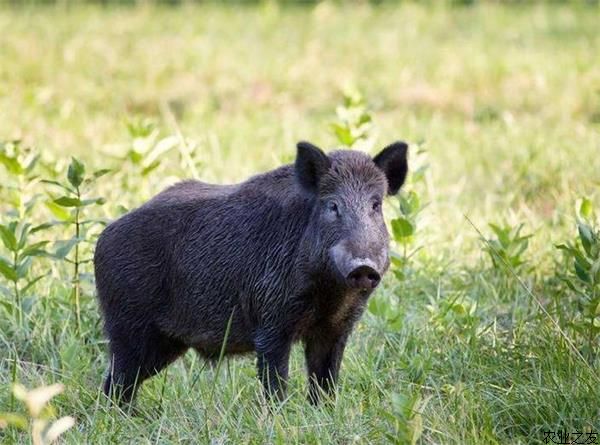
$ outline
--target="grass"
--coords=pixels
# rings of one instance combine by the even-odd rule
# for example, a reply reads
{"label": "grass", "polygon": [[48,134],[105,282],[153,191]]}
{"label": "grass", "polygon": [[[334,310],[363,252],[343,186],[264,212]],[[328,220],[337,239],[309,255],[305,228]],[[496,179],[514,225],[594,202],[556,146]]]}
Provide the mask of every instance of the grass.
{"label": "grass", "polygon": [[[272,414],[263,404],[252,358],[226,360],[219,373],[191,353],[142,387],[136,417],[111,408],[98,390],[108,362],[88,262],[82,264],[81,333],[77,333],[71,289],[72,264],[36,257],[31,271],[47,274],[24,296],[25,320],[20,324],[5,304],[0,309],[0,411],[20,411],[9,390],[15,380],[31,387],[60,381],[67,388],[53,403],[58,414],[75,416],[76,426],[63,436],[64,443],[411,443],[544,443],[544,431],[600,430],[600,392],[598,360],[583,361],[584,344],[572,326],[577,308],[558,275],[569,267],[554,245],[576,238],[575,201],[585,195],[600,208],[600,79],[599,8],[592,6],[483,4],[471,7],[408,4],[374,7],[367,4],[281,7],[269,2],[255,6],[109,7],[25,7],[0,11],[0,140],[20,139],[42,155],[36,174],[48,179],[64,178],[70,155],[83,159],[88,171],[110,167],[113,172],[98,179],[89,192],[107,199],[104,205],[85,208],[86,217],[112,219],[179,179],[196,175],[207,181],[233,182],[292,160],[296,141],[304,138],[329,147],[337,144],[329,125],[348,84],[362,91],[372,111],[379,147],[397,138],[423,144],[427,153],[412,157],[412,165],[427,164],[424,180],[408,184],[428,204],[421,213],[412,247],[419,246],[401,282],[390,272],[375,298],[394,310],[400,321],[392,324],[368,312],[357,328],[344,359],[338,398],[333,406],[312,407],[307,403],[301,347],[292,352],[290,398]],[[493,264],[475,227],[492,238],[489,222],[524,227],[522,234],[532,234],[515,275]],[[57,191],[33,180],[21,196],[43,195],[29,218],[38,225],[56,217],[42,202]],[[174,147],[159,157],[160,165],[145,175],[144,142],[150,149],[174,134]],[[53,242],[70,238],[72,229],[55,227],[36,236]],[[24,443],[27,434],[11,428],[0,431],[1,443]],[[100,226],[91,226],[80,248],[88,257]],[[8,188],[1,188],[2,223],[11,220]],[[567,340],[536,303],[534,295],[562,328]],[[14,297],[9,289],[0,298],[10,302]],[[389,200],[390,215],[398,202]]]}

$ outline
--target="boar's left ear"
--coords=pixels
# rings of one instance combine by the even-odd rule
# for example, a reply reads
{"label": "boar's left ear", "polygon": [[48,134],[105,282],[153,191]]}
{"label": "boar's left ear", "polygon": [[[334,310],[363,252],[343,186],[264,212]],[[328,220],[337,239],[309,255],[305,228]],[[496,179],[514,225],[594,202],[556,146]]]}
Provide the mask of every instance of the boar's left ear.
{"label": "boar's left ear", "polygon": [[373,158],[373,162],[384,172],[388,182],[388,195],[395,195],[403,184],[406,178],[408,170],[407,156],[408,146],[405,142],[398,141],[386,147],[378,154]]}
{"label": "boar's left ear", "polygon": [[319,181],[322,175],[329,169],[331,162],[327,155],[319,148],[308,142],[301,141],[297,145],[297,155],[295,163],[295,168],[296,176],[301,185],[307,190],[314,193],[318,190]]}

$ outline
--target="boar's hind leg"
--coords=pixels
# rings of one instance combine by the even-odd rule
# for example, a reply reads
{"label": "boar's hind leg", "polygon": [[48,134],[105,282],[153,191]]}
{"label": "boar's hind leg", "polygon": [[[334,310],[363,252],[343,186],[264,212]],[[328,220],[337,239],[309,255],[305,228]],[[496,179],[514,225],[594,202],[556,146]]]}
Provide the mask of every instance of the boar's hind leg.
{"label": "boar's hind leg", "polygon": [[274,397],[280,400],[285,399],[287,376],[288,378],[288,365],[291,346],[291,340],[272,330],[259,332],[255,340],[255,346],[257,354],[257,358],[258,375],[264,386],[266,396],[270,399]]}
{"label": "boar's hind leg", "polygon": [[154,328],[145,328],[139,334],[128,331],[121,336],[113,331],[110,336],[111,361],[109,372],[104,384],[104,391],[107,396],[112,396],[122,405],[130,403],[134,397],[137,389],[144,380],[156,374],[186,351],[188,347],[177,340],[166,337]]}
{"label": "boar's hind leg", "polygon": [[309,380],[309,400],[314,404],[318,403],[322,392],[329,394],[333,393],[338,376],[342,358],[347,339],[347,334],[334,339],[330,339],[317,336],[305,339],[305,355]]}

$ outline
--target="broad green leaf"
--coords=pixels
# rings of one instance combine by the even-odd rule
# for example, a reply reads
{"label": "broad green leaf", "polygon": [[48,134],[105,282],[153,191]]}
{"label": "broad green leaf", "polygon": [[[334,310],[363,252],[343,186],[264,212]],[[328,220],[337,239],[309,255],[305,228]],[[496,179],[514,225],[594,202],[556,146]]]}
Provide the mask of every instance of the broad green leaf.
{"label": "broad green leaf", "polygon": [[592,229],[586,224],[581,221],[579,221],[577,225],[580,239],[583,247],[585,251],[588,255],[591,255],[592,245],[594,242],[594,235]]}
{"label": "broad green leaf", "polygon": [[16,271],[17,277],[18,279],[22,279],[26,277],[28,273],[32,263],[32,257],[28,256],[23,259],[18,265]]}
{"label": "broad green leaf", "polygon": [[75,193],[75,190],[57,181],[53,180],[47,180],[45,179],[40,182],[44,183],[54,185],[59,187],[71,193]]}
{"label": "broad green leaf", "polygon": [[396,240],[398,240],[412,236],[414,232],[414,226],[408,219],[400,217],[391,221],[393,235]]}
{"label": "broad green leaf", "polygon": [[386,309],[386,306],[390,303],[386,301],[380,296],[376,296],[378,297],[372,298],[370,300],[368,306],[369,311],[373,314],[377,316],[381,316],[385,313]]}
{"label": "broad green leaf", "polygon": [[413,211],[419,209],[420,207],[420,200],[419,196],[416,192],[411,190],[408,194],[407,200],[409,201],[413,210]]}
{"label": "broad green leaf", "polygon": [[19,162],[16,158],[7,156],[4,152],[0,151],[0,163],[3,164],[6,169],[12,174],[17,175],[21,175],[23,172],[23,168]]}
{"label": "broad green leaf", "polygon": [[42,249],[49,241],[41,241],[36,243],[35,243],[26,247],[20,254],[21,257],[32,256],[40,256],[48,254]]}
{"label": "broad green leaf", "polygon": [[73,156],[71,163],[68,168],[67,178],[72,186],[77,189],[83,181],[85,172],[85,168],[83,164],[77,159]]}
{"label": "broad green leaf", "polygon": [[400,207],[400,212],[405,216],[409,216],[413,214],[415,210],[415,206],[414,208],[413,203],[409,198],[409,196],[401,196],[399,197]]}
{"label": "broad green leaf", "polygon": [[397,253],[392,251],[391,253],[390,251],[390,258],[391,264],[395,266],[400,268],[405,266],[407,261],[405,257]]}
{"label": "broad green leaf", "polygon": [[55,221],[51,222],[45,223],[39,225],[32,228],[30,232],[35,233],[39,231],[45,230],[54,226],[63,224],[63,222]]}
{"label": "broad green leaf", "polygon": [[355,138],[352,135],[350,129],[346,127],[336,123],[331,125],[340,143],[345,146],[351,146],[355,142]]}
{"label": "broad green leaf", "polygon": [[587,271],[581,267],[577,261],[575,261],[574,266],[576,274],[580,280],[585,281],[583,282],[589,283],[590,279],[589,275]]}
{"label": "broad green leaf", "polygon": [[575,292],[579,292],[574,283],[568,278],[562,278],[561,281],[562,281],[566,284],[569,289]]}
{"label": "broad green leaf", "polygon": [[3,258],[0,257],[0,274],[2,274],[7,280],[11,281],[15,281],[17,280],[17,276],[16,272],[12,266],[8,261]]}
{"label": "broad green leaf", "polygon": [[142,161],[143,157],[143,155],[139,153],[134,150],[130,150],[128,153],[128,156],[130,160],[131,160],[133,164],[138,164]]}
{"label": "broad green leaf", "polygon": [[494,224],[490,223],[489,225],[497,236],[498,240],[503,248],[507,248],[510,246],[511,242],[509,232],[510,234],[510,228],[501,228],[498,226]]}
{"label": "broad green leaf", "polygon": [[519,243],[517,247],[517,251],[515,252],[515,256],[518,257],[524,253],[528,246],[528,239],[524,239]]}
{"label": "broad green leaf", "polygon": [[141,137],[146,137],[151,134],[154,128],[155,124],[148,119],[140,119],[136,120],[131,120],[125,123],[127,129],[130,136],[134,138]]}
{"label": "broad green leaf", "polygon": [[460,315],[464,315],[468,312],[467,311],[464,305],[464,304],[456,302],[457,303],[452,304],[451,307],[450,307],[452,311]]}
{"label": "broad green leaf", "polygon": [[576,248],[573,252],[574,259],[576,264],[581,268],[586,271],[590,270],[591,266],[591,264],[585,256],[577,249]]}
{"label": "broad green leaf", "polygon": [[17,250],[21,250],[26,245],[28,236],[30,231],[31,224],[27,223],[21,226],[20,235],[17,247]]}
{"label": "broad green leaf", "polygon": [[403,281],[406,279],[406,275],[402,269],[393,269],[392,272],[395,277],[398,281]]}
{"label": "broad green leaf", "polygon": [[556,247],[554,248],[565,251],[565,252],[570,254],[573,255],[573,251],[576,249],[572,246],[567,244],[559,244],[554,246]]}
{"label": "broad green leaf", "polygon": [[51,201],[45,203],[46,206],[51,212],[55,217],[63,222],[70,222],[72,218],[71,212],[66,208],[58,205]]}
{"label": "broad green leaf", "polygon": [[367,113],[362,113],[358,120],[358,124],[361,125],[368,124],[372,122],[372,118],[371,115]]}
{"label": "broad green leaf", "polygon": [[146,176],[160,165],[160,161],[159,160],[155,160],[155,161],[143,169],[141,173],[142,176]]}
{"label": "broad green leaf", "polygon": [[87,199],[80,201],[80,206],[83,207],[88,206],[94,204],[101,205],[105,203],[105,199],[103,198],[90,198],[92,199]]}
{"label": "broad green leaf", "polygon": [[59,198],[58,198],[53,201],[54,203],[63,207],[78,207],[82,206],[82,203],[78,198],[63,196]]}
{"label": "broad green leaf", "polygon": [[9,224],[8,226],[2,225],[0,223],[0,237],[3,243],[7,249],[14,252],[17,248],[17,241],[14,232],[14,228],[16,225]]}
{"label": "broad green leaf", "polygon": [[63,259],[68,255],[71,250],[80,240],[77,238],[72,238],[68,240],[58,241],[55,243],[56,249],[54,255],[56,258]]}
{"label": "broad green leaf", "polygon": [[100,178],[101,177],[111,172],[111,169],[102,169],[94,172],[93,175],[94,179]]}
{"label": "broad green leaf", "polygon": [[565,251],[569,256],[575,259],[575,261],[579,262],[581,267],[586,270],[590,268],[591,265],[580,251],[579,249],[570,244],[561,244],[556,246],[557,249]]}
{"label": "broad green leaf", "polygon": [[398,331],[402,328],[403,324],[403,317],[399,316],[397,316],[387,321],[387,324],[388,328],[394,331]]}
{"label": "broad green leaf", "polygon": [[592,216],[593,210],[592,202],[587,198],[582,198],[581,204],[580,207],[580,215],[585,218],[588,219]]}

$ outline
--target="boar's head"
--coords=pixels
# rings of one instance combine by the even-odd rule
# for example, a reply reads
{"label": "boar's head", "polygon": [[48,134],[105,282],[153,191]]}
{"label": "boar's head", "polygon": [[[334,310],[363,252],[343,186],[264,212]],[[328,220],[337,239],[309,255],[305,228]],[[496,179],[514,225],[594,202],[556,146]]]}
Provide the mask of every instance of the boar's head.
{"label": "boar's head", "polygon": [[407,144],[399,142],[389,145],[373,158],[360,151],[344,150],[335,151],[327,155],[319,148],[307,142],[299,142],[295,165],[296,177],[303,191],[311,196],[313,205],[310,222],[303,243],[304,256],[313,258],[312,262],[323,271],[328,271],[331,279],[347,287],[369,293],[378,285],[389,264],[388,246],[389,238],[382,211],[382,202],[385,195],[395,195],[404,182],[408,171],[407,158]]}

